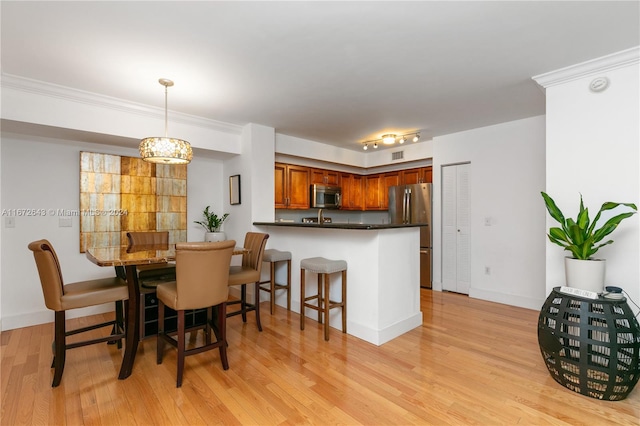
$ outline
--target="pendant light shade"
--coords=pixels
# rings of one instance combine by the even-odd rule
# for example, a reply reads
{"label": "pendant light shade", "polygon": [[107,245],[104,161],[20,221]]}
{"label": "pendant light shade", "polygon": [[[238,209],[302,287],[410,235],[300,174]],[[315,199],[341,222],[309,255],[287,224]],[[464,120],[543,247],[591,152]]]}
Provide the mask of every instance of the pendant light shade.
{"label": "pendant light shade", "polygon": [[143,139],[139,146],[140,155],[144,161],[165,164],[187,164],[192,160],[193,154],[191,146],[187,141],[181,139],[168,137],[168,109],[167,105],[168,87],[173,86],[173,81],[166,79],[160,79],[159,83],[165,87],[165,137],[148,137]]}
{"label": "pendant light shade", "polygon": [[192,159],[193,155],[191,146],[188,142],[180,139],[163,137],[149,137],[142,140],[139,147],[140,155],[144,161],[167,164],[188,164]]}

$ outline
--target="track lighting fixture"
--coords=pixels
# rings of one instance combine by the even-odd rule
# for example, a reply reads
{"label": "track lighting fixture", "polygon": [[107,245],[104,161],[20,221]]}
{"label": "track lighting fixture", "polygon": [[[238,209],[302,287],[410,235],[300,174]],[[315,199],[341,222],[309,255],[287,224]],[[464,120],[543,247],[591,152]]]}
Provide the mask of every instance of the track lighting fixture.
{"label": "track lighting fixture", "polygon": [[419,140],[420,136],[419,132],[411,132],[400,135],[392,134],[385,134],[380,137],[380,139],[361,142],[363,145],[363,150],[368,150],[369,144],[372,144],[374,149],[378,147],[378,143],[380,142],[385,145],[392,145],[396,143],[402,144],[406,142],[408,137],[413,136],[413,142],[417,142]]}

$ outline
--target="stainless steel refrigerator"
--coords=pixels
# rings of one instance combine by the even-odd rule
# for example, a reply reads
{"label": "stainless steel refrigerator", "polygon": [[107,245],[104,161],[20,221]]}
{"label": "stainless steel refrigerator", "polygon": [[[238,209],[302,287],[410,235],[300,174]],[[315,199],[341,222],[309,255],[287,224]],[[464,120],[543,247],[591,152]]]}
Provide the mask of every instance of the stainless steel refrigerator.
{"label": "stainless steel refrigerator", "polygon": [[431,234],[432,212],[432,183],[415,184],[394,186],[389,187],[389,211],[390,223],[425,224],[420,229],[420,287],[432,288],[431,266],[432,264],[432,245]]}

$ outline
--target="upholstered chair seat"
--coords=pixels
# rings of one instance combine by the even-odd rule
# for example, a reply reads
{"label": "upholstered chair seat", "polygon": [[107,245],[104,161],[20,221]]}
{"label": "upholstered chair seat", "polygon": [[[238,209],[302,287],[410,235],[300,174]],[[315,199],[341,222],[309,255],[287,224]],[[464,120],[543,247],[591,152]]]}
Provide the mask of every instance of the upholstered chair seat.
{"label": "upholstered chair seat", "polygon": [[[165,341],[177,348],[177,387],[181,387],[186,356],[217,348],[219,349],[221,362],[224,370],[228,369],[226,333],[226,304],[229,292],[228,282],[231,259],[236,242],[231,240],[220,242],[176,243],[176,281],[158,284],[156,291],[158,299],[158,324],[159,328],[157,340],[157,363],[162,364]],[[207,308],[207,319],[204,325],[196,325],[188,329],[185,324],[185,310]],[[165,330],[165,306],[177,311],[177,339]],[[186,333],[204,328],[204,345],[190,349],[186,349]],[[217,340],[212,343],[211,334],[213,323],[218,328],[214,330]],[[214,322],[213,316],[214,308],[218,319]]]}
{"label": "upholstered chair seat", "polygon": [[[240,304],[240,309],[233,311],[227,313],[227,317],[238,315],[242,315],[243,322],[246,322],[247,312],[255,311],[257,327],[259,331],[263,331],[260,320],[260,290],[259,290],[263,256],[267,240],[270,236],[265,233],[247,232],[245,236],[244,248],[248,250],[243,256],[241,265],[234,265],[229,268],[229,286],[241,286],[241,291],[240,300],[228,301],[228,305]],[[246,284],[254,284],[254,304],[247,303],[246,296]]]}
{"label": "upholstered chair seat", "polygon": [[[97,343],[106,342],[118,342],[118,348],[121,348],[121,341],[125,336],[123,319],[120,312],[116,311],[116,319],[91,325],[66,332],[66,311],[73,309],[82,308],[110,303],[127,301],[129,293],[126,282],[120,278],[116,277],[82,281],[68,284],[64,284],[60,263],[51,243],[44,239],[29,243],[28,247],[33,253],[40,279],[46,307],[55,312],[54,329],[54,341],[53,345],[54,355],[52,366],[54,373],[52,387],[56,387],[60,384],[64,368],[66,356],[66,350]],[[67,343],[66,337],[73,335],[97,329],[104,327],[112,327],[112,333],[103,337],[71,343]]]}

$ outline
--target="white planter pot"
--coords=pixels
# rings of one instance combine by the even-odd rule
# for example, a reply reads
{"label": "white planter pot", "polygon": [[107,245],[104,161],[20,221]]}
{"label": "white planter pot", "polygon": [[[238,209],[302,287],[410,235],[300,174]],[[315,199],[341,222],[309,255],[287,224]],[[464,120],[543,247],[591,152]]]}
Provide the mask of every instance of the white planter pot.
{"label": "white planter pot", "polygon": [[225,241],[226,239],[226,234],[223,232],[206,232],[205,235],[204,241],[207,242],[216,242]]}
{"label": "white planter pot", "polygon": [[566,286],[601,293],[604,291],[606,260],[604,259],[582,260],[569,257],[565,257],[565,264]]}

